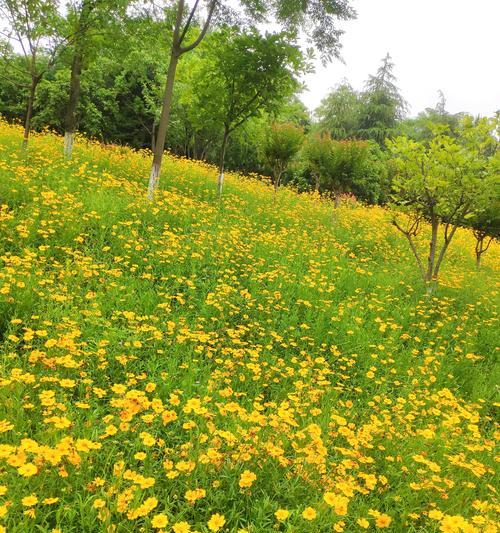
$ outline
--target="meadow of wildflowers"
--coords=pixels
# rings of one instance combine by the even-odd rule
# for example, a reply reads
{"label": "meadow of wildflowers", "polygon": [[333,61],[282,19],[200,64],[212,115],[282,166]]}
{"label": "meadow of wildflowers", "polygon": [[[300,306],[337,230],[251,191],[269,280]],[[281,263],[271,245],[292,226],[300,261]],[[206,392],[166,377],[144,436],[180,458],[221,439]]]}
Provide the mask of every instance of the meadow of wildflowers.
{"label": "meadow of wildflowers", "polygon": [[149,155],[80,140],[71,161],[62,159],[62,140],[50,134],[36,134],[27,153],[19,149],[22,136],[20,128],[0,122],[0,531],[9,533],[154,532],[298,532],[356,531],[497,532],[498,485],[495,481],[496,400],[497,284],[498,247],[490,249],[479,272],[474,267],[472,236],[465,229],[456,236],[443,270],[441,287],[433,297],[426,297],[405,241],[389,223],[390,217],[382,208],[334,207],[322,199],[282,189],[274,202],[272,188],[259,181],[228,175],[222,204],[217,203],[215,170],[200,163],[167,158],[161,190],[152,204],[144,198]]}

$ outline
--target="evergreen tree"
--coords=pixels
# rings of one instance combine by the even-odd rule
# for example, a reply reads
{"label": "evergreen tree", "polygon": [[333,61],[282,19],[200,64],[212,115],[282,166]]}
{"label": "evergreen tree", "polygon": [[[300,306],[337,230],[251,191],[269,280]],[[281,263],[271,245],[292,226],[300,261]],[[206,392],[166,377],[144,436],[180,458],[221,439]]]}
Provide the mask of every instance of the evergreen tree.
{"label": "evergreen tree", "polygon": [[396,79],[393,73],[394,65],[388,53],[383,60],[376,74],[369,77],[362,95],[362,104],[359,134],[361,138],[372,139],[383,147],[386,138],[393,135],[398,124],[403,118],[407,110],[407,105],[396,84]]}
{"label": "evergreen tree", "polygon": [[316,109],[315,113],[319,120],[319,127],[321,131],[329,133],[333,139],[341,140],[354,138],[358,135],[359,125],[361,114],[361,100],[359,95],[345,79],[328,95],[322,100],[320,106]]}

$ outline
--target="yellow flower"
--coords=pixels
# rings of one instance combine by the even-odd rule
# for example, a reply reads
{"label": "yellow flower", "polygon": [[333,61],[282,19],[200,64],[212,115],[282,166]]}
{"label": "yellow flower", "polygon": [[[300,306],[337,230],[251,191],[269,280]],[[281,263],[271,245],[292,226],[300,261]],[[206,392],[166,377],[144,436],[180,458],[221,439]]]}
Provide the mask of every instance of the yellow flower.
{"label": "yellow flower", "polygon": [[306,507],[302,513],[302,517],[306,520],[308,520],[310,521],[315,519],[317,515],[316,511],[311,507]]}
{"label": "yellow flower", "polygon": [[5,419],[1,420],[0,421],[0,433],[6,432],[12,430],[14,427],[14,425],[7,420]]}
{"label": "yellow flower", "polygon": [[281,520],[285,520],[289,517],[290,513],[288,510],[282,509],[278,509],[274,514],[277,519],[283,521]]}
{"label": "yellow flower", "polygon": [[239,486],[242,488],[246,488],[251,487],[253,483],[257,478],[257,476],[252,472],[248,470],[246,470],[240,475]]}
{"label": "yellow flower", "polygon": [[187,522],[183,521],[181,522],[175,523],[172,527],[174,533],[189,533],[191,532],[191,528],[189,524]]}
{"label": "yellow flower", "polygon": [[38,503],[38,499],[37,496],[32,494],[23,498],[22,499],[21,501],[23,506],[33,506],[37,504]]}
{"label": "yellow flower", "polygon": [[156,515],[152,518],[151,523],[152,527],[159,529],[166,527],[168,523],[168,518],[165,514],[161,513]]}
{"label": "yellow flower", "polygon": [[204,489],[196,488],[198,489],[190,490],[186,491],[185,495],[185,499],[191,504],[195,503],[198,499],[204,498],[206,496],[206,492]]}
{"label": "yellow flower", "polygon": [[139,435],[144,445],[150,447],[154,445],[156,441],[156,439],[150,434],[146,432],[141,432],[140,435]]}
{"label": "yellow flower", "polygon": [[93,508],[98,509],[99,509],[103,508],[106,504],[105,500],[98,498],[94,501],[93,506]]}
{"label": "yellow flower", "polygon": [[325,502],[332,507],[335,513],[340,516],[345,516],[347,513],[348,505],[349,501],[346,497],[341,495],[337,495],[331,492],[326,492],[323,497]]}
{"label": "yellow flower", "polygon": [[357,523],[361,528],[366,529],[370,526],[368,525],[370,525],[368,520],[364,518],[361,518],[357,520]]}
{"label": "yellow flower", "polygon": [[390,523],[391,523],[392,519],[391,517],[385,514],[382,514],[376,519],[375,524],[377,528],[385,528],[389,527]]}
{"label": "yellow flower", "polygon": [[34,475],[38,472],[38,468],[32,463],[26,463],[18,468],[17,470],[20,475],[24,477],[30,477]]}
{"label": "yellow flower", "polygon": [[216,513],[214,514],[213,514],[208,522],[208,527],[210,531],[215,532],[219,531],[224,525],[226,522],[224,515],[223,515]]}

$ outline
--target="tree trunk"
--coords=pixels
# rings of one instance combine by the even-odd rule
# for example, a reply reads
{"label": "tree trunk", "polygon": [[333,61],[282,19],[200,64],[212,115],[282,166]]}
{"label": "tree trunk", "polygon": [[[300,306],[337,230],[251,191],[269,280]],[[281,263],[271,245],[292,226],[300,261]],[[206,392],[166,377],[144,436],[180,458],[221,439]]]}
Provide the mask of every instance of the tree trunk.
{"label": "tree trunk", "polygon": [[229,138],[229,127],[225,125],[223,140],[221,148],[219,167],[218,184],[217,182],[218,188],[218,194],[220,200],[222,196],[223,183],[224,179],[225,156],[228,138]]}
{"label": "tree trunk", "polygon": [[80,80],[82,67],[83,53],[80,44],[77,42],[72,63],[68,104],[66,114],[65,123],[64,154],[66,158],[71,159],[72,155],[74,133],[76,129],[76,113],[80,92]]}
{"label": "tree trunk", "polygon": [[454,226],[448,236],[448,233],[446,229],[445,234],[445,240],[441,249],[438,259],[435,264],[433,275],[433,279],[437,280],[439,273],[440,267],[450,243],[458,226]]}
{"label": "tree trunk", "polygon": [[438,238],[439,222],[438,218],[433,214],[431,217],[431,238],[429,246],[429,251],[427,269],[424,280],[427,286],[426,293],[431,296],[435,288],[434,267],[436,258],[437,238]]}
{"label": "tree trunk", "polygon": [[27,149],[31,126],[31,122],[36,89],[39,82],[39,78],[35,75],[32,75],[32,80],[30,88],[27,106],[25,121],[24,133],[23,142],[23,149]]}
{"label": "tree trunk", "polygon": [[315,174],[314,179],[315,177],[315,190],[318,194],[320,190],[320,176],[319,174]]}
{"label": "tree trunk", "polygon": [[432,215],[431,220],[431,239],[429,245],[428,265],[426,275],[424,281],[428,282],[432,281],[435,261],[439,223],[438,218],[434,215]]}
{"label": "tree trunk", "polygon": [[158,186],[162,160],[165,147],[166,136],[170,115],[172,101],[174,80],[177,66],[179,59],[179,53],[175,46],[172,50],[168,71],[166,85],[163,100],[162,112],[160,118],[156,139],[153,160],[148,188],[148,199],[153,200],[155,190]]}
{"label": "tree trunk", "polygon": [[178,0],[176,20],[173,36],[171,55],[169,63],[160,119],[156,139],[152,165],[149,181],[148,190],[148,199],[152,202],[155,191],[158,186],[162,160],[165,147],[166,135],[168,127],[172,102],[174,81],[177,67],[181,53],[179,38],[181,27],[184,8],[184,0]]}
{"label": "tree trunk", "polygon": [[275,173],[274,182],[274,193],[276,194],[279,188],[279,183],[281,178],[281,174],[279,170]]}
{"label": "tree trunk", "polygon": [[273,202],[276,202],[277,195],[280,185],[283,172],[284,172],[282,168],[276,168],[274,172],[274,187]]}
{"label": "tree trunk", "polygon": [[84,51],[84,42],[86,29],[92,12],[96,6],[96,2],[89,0],[83,0],[80,14],[75,34],[75,41],[74,54],[72,60],[68,102],[66,113],[65,122],[64,155],[70,160],[72,156],[73,141],[77,123],[77,109],[80,96],[80,83]]}

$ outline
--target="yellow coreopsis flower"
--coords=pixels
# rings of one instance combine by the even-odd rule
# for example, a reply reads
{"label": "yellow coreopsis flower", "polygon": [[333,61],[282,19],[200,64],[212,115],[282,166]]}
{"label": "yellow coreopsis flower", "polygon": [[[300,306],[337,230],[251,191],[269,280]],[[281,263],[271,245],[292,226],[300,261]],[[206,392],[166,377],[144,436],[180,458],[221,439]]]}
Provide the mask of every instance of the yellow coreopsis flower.
{"label": "yellow coreopsis flower", "polygon": [[210,531],[214,532],[218,532],[225,525],[226,521],[224,515],[223,515],[216,513],[217,514],[213,514],[208,522],[208,527]]}
{"label": "yellow coreopsis flower", "polygon": [[152,518],[151,523],[152,527],[159,529],[166,527],[168,523],[168,518],[165,514],[161,513],[156,515]]}
{"label": "yellow coreopsis flower", "polygon": [[377,528],[388,528],[392,521],[391,517],[385,514],[382,514],[376,519],[375,524]]}
{"label": "yellow coreopsis flower", "polygon": [[306,520],[310,521],[314,520],[317,516],[317,512],[311,507],[306,507],[302,513],[302,517]]}
{"label": "yellow coreopsis flower", "polygon": [[37,504],[38,503],[38,499],[36,495],[33,494],[22,498],[21,502],[23,506],[33,506]]}
{"label": "yellow coreopsis flower", "polygon": [[289,517],[290,513],[288,510],[283,509],[279,509],[274,513],[276,518],[281,521],[285,520]]}
{"label": "yellow coreopsis flower", "polygon": [[247,488],[251,487],[254,482],[257,478],[257,476],[252,472],[248,470],[246,470],[240,475],[239,486],[242,488]]}

